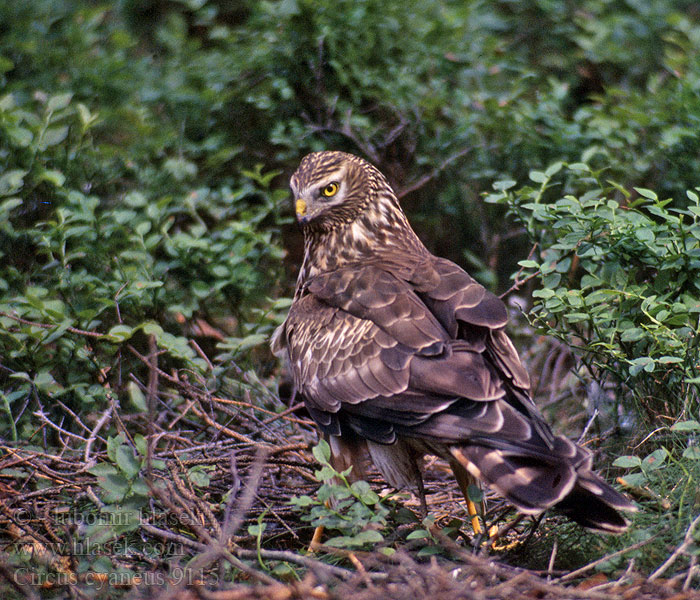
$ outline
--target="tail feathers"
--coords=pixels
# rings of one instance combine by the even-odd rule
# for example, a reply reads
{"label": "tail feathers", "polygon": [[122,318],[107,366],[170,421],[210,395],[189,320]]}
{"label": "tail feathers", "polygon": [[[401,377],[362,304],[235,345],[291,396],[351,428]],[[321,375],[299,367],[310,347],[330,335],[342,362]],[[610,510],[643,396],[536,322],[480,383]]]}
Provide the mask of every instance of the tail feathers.
{"label": "tail feathers", "polygon": [[483,481],[512,503],[522,512],[529,514],[536,514],[562,500],[572,489],[576,480],[576,474],[573,468],[562,461],[556,463],[546,462],[536,457],[517,455],[497,449],[480,446],[452,447],[451,453],[473,477]]}
{"label": "tail feathers", "polygon": [[594,530],[609,533],[619,534],[626,530],[629,522],[617,510],[600,497],[596,496],[582,487],[576,486],[572,491],[563,501],[556,505],[555,509],[573,521],[582,526]]}
{"label": "tail feathers", "polygon": [[525,453],[518,454],[500,449],[481,446],[450,447],[450,453],[472,476],[483,481],[513,504],[519,511],[530,514],[536,514],[552,507],[582,526],[602,532],[619,533],[626,529],[628,522],[618,511],[636,511],[635,506],[590,469],[590,459],[587,451],[577,447],[576,457],[564,457],[554,454],[546,460],[539,456],[529,456]]}

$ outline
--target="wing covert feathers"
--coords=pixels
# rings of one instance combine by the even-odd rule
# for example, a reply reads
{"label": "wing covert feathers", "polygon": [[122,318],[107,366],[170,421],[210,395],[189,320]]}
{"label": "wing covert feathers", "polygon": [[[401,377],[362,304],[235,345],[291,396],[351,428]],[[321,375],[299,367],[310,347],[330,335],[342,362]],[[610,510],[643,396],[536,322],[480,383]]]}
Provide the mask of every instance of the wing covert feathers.
{"label": "wing covert feathers", "polygon": [[[418,465],[424,453],[438,454],[450,462],[461,487],[466,488],[467,473],[485,482],[524,513],[537,513],[553,507],[582,525],[602,531],[621,532],[627,524],[618,511],[635,511],[633,504],[592,471],[591,452],[553,434],[530,397],[530,379],[504,329],[508,319],[506,306],[453,262],[432,256],[415,236],[383,176],[363,160],[340,153],[316,153],[305,159],[291,181],[296,194],[311,193],[328,173],[339,173],[347,195],[341,204],[316,207],[320,220],[304,224],[305,256],[292,305],[286,320],[272,335],[273,352],[286,356],[297,392],[302,395],[310,415],[329,439],[338,465],[359,464],[359,455],[368,454],[390,484],[397,486],[421,486]],[[375,195],[351,197],[359,189]]]}

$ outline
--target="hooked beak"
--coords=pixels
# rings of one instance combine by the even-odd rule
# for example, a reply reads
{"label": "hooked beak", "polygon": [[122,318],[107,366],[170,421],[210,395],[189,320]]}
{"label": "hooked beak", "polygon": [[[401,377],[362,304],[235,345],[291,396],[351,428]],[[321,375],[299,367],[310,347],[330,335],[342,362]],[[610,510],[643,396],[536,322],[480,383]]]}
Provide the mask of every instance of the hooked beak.
{"label": "hooked beak", "polygon": [[296,200],[295,207],[297,219],[301,222],[305,222],[308,208],[305,200],[300,198]]}

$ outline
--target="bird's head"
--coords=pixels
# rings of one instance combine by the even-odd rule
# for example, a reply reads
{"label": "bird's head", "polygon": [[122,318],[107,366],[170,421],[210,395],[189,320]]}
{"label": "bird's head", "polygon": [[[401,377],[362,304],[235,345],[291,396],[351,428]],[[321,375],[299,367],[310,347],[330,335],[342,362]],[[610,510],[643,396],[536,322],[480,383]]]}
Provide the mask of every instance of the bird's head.
{"label": "bird's head", "polygon": [[290,187],[294,195],[296,218],[305,230],[328,231],[334,229],[340,225],[353,222],[369,207],[376,203],[380,193],[394,197],[392,190],[383,175],[373,166],[359,157],[339,151],[325,151],[312,153],[304,157],[295,173],[291,176]]}

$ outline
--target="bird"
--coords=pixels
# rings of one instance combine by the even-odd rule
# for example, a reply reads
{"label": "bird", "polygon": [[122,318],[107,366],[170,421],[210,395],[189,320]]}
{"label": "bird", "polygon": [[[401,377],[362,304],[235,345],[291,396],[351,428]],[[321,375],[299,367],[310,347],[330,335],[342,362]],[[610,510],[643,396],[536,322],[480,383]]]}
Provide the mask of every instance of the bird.
{"label": "bird", "polygon": [[435,455],[447,461],[474,517],[475,511],[467,490],[475,480],[496,492],[523,514],[539,515],[551,507],[582,526],[600,532],[621,533],[630,523],[621,513],[637,510],[633,503],[593,471],[591,451],[553,432],[532,400],[529,375],[506,331],[508,313],[504,302],[452,261],[432,255],[413,230],[389,182],[377,168],[362,158],[341,151],[321,151],[305,155],[290,180],[296,218],[303,233],[304,253],[290,310],[271,338],[272,351],[286,359],[296,391],[330,447],[333,465],[339,472],[351,466],[354,477],[362,477],[364,460],[369,457],[388,485],[417,490],[425,507],[421,465],[425,455]]}

